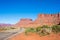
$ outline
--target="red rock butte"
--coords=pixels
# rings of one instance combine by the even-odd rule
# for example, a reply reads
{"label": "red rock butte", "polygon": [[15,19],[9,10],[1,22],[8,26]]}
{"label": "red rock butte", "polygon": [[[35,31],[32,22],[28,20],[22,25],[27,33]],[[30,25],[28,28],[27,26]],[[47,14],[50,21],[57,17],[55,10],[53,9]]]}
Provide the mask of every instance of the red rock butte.
{"label": "red rock butte", "polygon": [[21,19],[17,24],[16,22],[15,26],[22,27],[36,27],[44,25],[52,26],[53,25],[60,25],[60,13],[56,14],[38,14],[38,16],[34,21],[31,19]]}

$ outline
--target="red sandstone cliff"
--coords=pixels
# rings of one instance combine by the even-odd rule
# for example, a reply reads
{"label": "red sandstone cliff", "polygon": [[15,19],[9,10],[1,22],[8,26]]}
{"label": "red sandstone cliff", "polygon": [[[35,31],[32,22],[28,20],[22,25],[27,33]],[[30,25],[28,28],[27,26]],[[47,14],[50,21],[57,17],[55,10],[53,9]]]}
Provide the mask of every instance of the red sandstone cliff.
{"label": "red sandstone cliff", "polygon": [[44,25],[52,26],[50,25],[56,25],[60,24],[60,14],[39,14],[36,20],[32,21],[32,19],[21,19],[17,24],[16,22],[15,26],[22,27],[36,27]]}
{"label": "red sandstone cliff", "polygon": [[29,26],[29,24],[33,23],[32,20],[33,19],[21,19],[16,25],[16,26],[21,27],[25,27]]}

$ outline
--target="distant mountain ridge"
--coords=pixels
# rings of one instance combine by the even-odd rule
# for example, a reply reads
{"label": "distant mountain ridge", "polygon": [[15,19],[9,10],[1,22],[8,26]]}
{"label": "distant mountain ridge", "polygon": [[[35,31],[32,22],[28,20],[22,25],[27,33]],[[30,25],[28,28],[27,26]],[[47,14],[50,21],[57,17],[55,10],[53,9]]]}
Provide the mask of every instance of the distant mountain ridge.
{"label": "distant mountain ridge", "polygon": [[0,27],[8,27],[12,26],[12,24],[8,24],[0,23]]}

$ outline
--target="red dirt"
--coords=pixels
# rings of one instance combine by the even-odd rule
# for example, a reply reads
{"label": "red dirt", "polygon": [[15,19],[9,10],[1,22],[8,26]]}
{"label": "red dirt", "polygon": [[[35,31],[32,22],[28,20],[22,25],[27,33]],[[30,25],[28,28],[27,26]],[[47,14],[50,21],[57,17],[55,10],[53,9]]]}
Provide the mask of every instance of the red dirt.
{"label": "red dirt", "polygon": [[51,33],[50,35],[43,36],[39,36],[39,35],[35,33],[31,33],[27,35],[23,34],[25,33],[20,33],[22,34],[19,34],[11,38],[8,39],[11,40],[60,40],[60,32],[59,34],[55,34]]}

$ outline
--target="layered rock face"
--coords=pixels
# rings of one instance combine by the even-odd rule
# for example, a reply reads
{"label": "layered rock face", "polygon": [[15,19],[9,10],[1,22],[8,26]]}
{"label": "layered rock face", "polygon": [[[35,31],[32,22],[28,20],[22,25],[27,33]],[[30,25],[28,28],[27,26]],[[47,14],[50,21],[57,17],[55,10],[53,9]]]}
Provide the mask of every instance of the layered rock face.
{"label": "layered rock face", "polygon": [[44,25],[52,26],[53,25],[59,25],[60,23],[60,14],[38,14],[38,16],[36,20],[32,21],[32,19],[21,19],[18,23],[14,24],[19,27],[36,27]]}
{"label": "layered rock face", "polygon": [[32,19],[22,19],[16,24],[15,25],[15,26],[22,27],[27,27],[32,23],[33,23]]}

